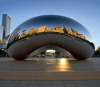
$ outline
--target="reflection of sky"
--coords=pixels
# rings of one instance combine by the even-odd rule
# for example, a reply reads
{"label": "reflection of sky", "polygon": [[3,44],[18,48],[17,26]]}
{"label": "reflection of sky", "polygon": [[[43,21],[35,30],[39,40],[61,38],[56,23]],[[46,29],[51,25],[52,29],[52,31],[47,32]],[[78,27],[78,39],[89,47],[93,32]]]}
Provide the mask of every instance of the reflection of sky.
{"label": "reflection of sky", "polygon": [[64,25],[70,29],[71,30],[72,29],[77,30],[79,34],[84,34],[82,35],[86,37],[86,39],[89,39],[87,40],[92,41],[91,35],[89,33],[83,26],[74,20],[66,17],[53,15],[51,17],[50,15],[48,16],[44,15],[46,16],[41,16],[30,19],[24,22],[22,26],[21,25],[18,29],[20,28],[22,31],[20,31],[20,34],[23,30],[26,30],[27,33],[30,28],[35,26],[35,29],[37,29],[42,26],[45,26],[49,28],[49,29],[53,28],[53,29],[58,26],[60,26],[63,30],[64,26],[63,28]]}

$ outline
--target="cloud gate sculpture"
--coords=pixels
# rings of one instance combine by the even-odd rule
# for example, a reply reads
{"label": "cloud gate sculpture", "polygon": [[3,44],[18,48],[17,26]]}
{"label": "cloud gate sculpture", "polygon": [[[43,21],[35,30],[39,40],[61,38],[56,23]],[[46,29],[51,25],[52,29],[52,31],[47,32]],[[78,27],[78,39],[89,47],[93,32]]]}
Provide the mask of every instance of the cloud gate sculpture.
{"label": "cloud gate sculpture", "polygon": [[11,57],[18,60],[22,60],[29,57],[31,55],[35,53],[36,54],[40,52],[41,50],[45,49],[45,50],[49,48],[54,48],[56,50],[61,51],[66,54],[68,52],[75,58],[79,60],[83,60],[88,58],[92,56],[94,52],[94,44],[91,36],[84,26],[83,26],[79,23],[74,20],[67,17],[55,15],[42,15],[44,16],[40,16],[32,18],[26,21],[17,27],[13,32],[10,37],[8,41],[7,47],[7,51],[10,57]]}

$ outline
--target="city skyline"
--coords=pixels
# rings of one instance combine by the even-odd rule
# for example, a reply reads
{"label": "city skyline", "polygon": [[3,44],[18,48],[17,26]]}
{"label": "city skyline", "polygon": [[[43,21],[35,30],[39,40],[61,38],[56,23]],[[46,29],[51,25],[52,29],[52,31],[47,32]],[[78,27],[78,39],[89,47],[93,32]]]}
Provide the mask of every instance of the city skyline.
{"label": "city skyline", "polygon": [[[95,46],[97,50],[98,46],[100,46],[99,33],[100,29],[99,31],[100,26],[99,25],[100,21],[99,8],[100,7],[99,3],[100,1],[98,0],[86,0],[82,1],[76,0],[62,0],[64,1],[60,0],[59,1],[55,0],[48,1],[44,0],[40,1],[40,0],[35,1],[29,0],[30,1],[26,0],[23,3],[23,0],[19,1],[20,0],[8,0],[10,1],[6,0],[1,0],[0,3],[1,12],[0,13],[0,21],[2,24],[2,14],[6,14],[7,13],[12,19],[11,28],[11,32],[9,33],[12,33],[18,25],[22,23],[26,20],[31,18],[34,17],[41,15],[52,14],[65,16],[73,19],[77,21],[82,24],[82,25],[86,27],[86,28],[90,33],[94,40]],[[32,4],[35,3],[34,5]]]}

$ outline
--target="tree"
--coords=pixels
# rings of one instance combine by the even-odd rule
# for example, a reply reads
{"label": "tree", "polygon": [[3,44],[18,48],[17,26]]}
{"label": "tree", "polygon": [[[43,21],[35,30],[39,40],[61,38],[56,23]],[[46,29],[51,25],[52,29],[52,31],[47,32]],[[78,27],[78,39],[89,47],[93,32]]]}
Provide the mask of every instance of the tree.
{"label": "tree", "polygon": [[96,51],[95,50],[95,55],[100,56],[100,45]]}
{"label": "tree", "polygon": [[44,51],[39,54],[44,55],[46,54],[46,51]]}
{"label": "tree", "polygon": [[0,55],[5,56],[6,56],[6,51],[1,49],[0,50]]}
{"label": "tree", "polygon": [[55,54],[60,54],[60,52],[56,51]]}

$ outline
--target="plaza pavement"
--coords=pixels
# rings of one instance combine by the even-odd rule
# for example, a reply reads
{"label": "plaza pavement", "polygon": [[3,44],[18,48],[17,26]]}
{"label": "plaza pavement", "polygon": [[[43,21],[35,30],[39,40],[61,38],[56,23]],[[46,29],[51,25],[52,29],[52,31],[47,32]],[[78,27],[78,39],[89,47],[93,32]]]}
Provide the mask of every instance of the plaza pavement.
{"label": "plaza pavement", "polygon": [[[9,58],[0,58],[0,87],[100,87],[100,58],[88,58],[90,59],[80,61],[72,58],[54,58],[29,58],[23,61],[13,60],[15,59]],[[12,78],[15,78],[18,74],[22,76],[22,73],[26,74],[24,75],[28,74],[29,71],[29,74],[34,72],[38,74],[39,73],[40,75],[42,71],[45,74],[44,72],[47,72],[52,74],[51,72],[55,73],[56,72],[60,74],[61,73],[66,73],[68,74],[67,79],[68,77],[68,76],[72,78],[69,73],[73,73],[74,72],[79,73],[76,75],[75,73],[75,78],[79,75],[82,78],[84,77],[84,75],[87,76],[86,78],[90,78],[89,79],[74,79],[68,80],[65,79],[59,80],[59,78],[55,80],[51,79],[47,80],[43,80],[43,81],[38,79],[37,81],[32,79],[31,80],[29,79],[27,80],[26,78],[25,81],[23,76],[22,78],[24,79],[20,80],[16,79],[13,80]],[[47,77],[51,77],[51,75],[47,75]],[[8,77],[11,79],[9,79],[7,80]],[[17,73],[17,74],[14,73],[18,72]],[[84,74],[83,76],[82,73]],[[11,77],[10,77],[9,76],[13,76]],[[21,73],[18,73],[19,72]]]}
{"label": "plaza pavement", "polygon": [[27,59],[22,61],[13,59],[11,58],[0,58],[0,71],[100,71],[100,57],[96,58],[95,57],[93,58],[89,58],[86,60],[77,60],[73,58],[27,58]]}
{"label": "plaza pavement", "polygon": [[100,87],[100,80],[85,80],[81,81],[83,80],[79,81],[74,81],[70,80],[72,81],[0,81],[0,87]]}

